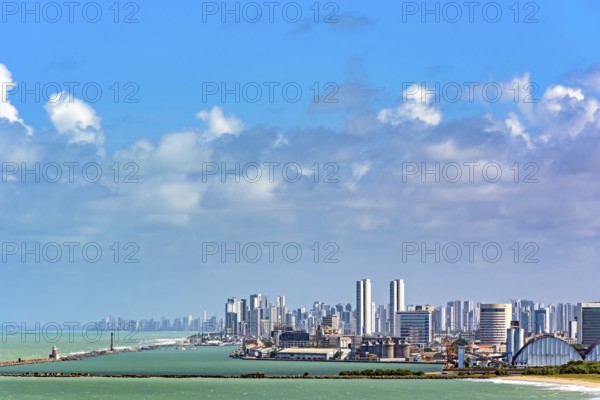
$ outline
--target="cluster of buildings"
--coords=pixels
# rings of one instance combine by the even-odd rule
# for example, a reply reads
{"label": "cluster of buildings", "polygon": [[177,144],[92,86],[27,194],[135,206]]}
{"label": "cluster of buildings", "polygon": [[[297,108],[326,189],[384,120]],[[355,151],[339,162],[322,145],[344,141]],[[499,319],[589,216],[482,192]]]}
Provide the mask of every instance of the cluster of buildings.
{"label": "cluster of buildings", "polygon": [[148,332],[167,331],[195,332],[216,333],[222,331],[223,321],[214,316],[208,317],[205,311],[201,317],[195,318],[191,315],[184,316],[180,318],[169,319],[164,317],[157,319],[146,319],[138,320],[109,316],[96,323],[99,329],[106,332],[115,330],[122,331],[144,331]]}
{"label": "cluster of buildings", "polygon": [[510,303],[489,303],[455,300],[438,307],[431,304],[405,305],[405,283],[401,278],[389,282],[389,303],[376,305],[372,297],[372,285],[370,279],[363,279],[356,282],[356,296],[354,304],[340,303],[332,306],[316,301],[311,308],[288,308],[284,296],[277,296],[273,303],[267,295],[253,294],[247,299],[228,298],[225,306],[224,335],[236,337],[269,339],[281,349],[296,349],[336,347],[341,350],[350,350],[350,355],[355,357],[372,356],[383,359],[408,359],[407,345],[423,349],[435,347],[443,351],[447,341],[461,339],[470,345],[468,349],[474,356],[478,353],[510,359],[518,354],[530,339],[550,336],[557,338],[569,345],[593,346],[600,338],[600,302],[590,303],[544,305],[528,300],[514,300]]}

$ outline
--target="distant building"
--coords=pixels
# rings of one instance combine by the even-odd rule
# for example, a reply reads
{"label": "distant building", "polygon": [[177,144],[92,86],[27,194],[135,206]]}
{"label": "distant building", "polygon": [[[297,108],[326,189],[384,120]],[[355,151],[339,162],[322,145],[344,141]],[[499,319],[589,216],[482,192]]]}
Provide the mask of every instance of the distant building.
{"label": "distant building", "polygon": [[543,334],[550,333],[550,310],[547,308],[542,308],[534,311],[535,334]]}
{"label": "distant building", "polygon": [[569,332],[569,338],[576,341],[578,337],[578,331],[577,327],[578,323],[577,324],[577,319],[576,319],[569,322],[569,329],[568,334]]}
{"label": "distant building", "polygon": [[526,333],[530,333],[530,332],[534,331],[534,325],[533,327],[531,312],[529,308],[526,309],[520,313],[520,326],[525,329]]}
{"label": "distant building", "polygon": [[228,335],[237,335],[238,333],[238,314],[234,312],[229,312],[226,314],[225,323],[225,333]]}
{"label": "distant building", "polygon": [[510,327],[510,323],[512,315],[512,308],[511,304],[488,304],[482,303],[480,306],[480,340],[482,344],[499,344],[506,343],[507,337],[507,331]]}
{"label": "distant building", "polygon": [[395,320],[394,324],[395,328],[394,336],[401,338],[412,344],[429,344],[433,339],[432,313],[425,311],[406,311],[404,312],[397,312],[395,316]]}
{"label": "distant building", "polygon": [[433,320],[434,332],[440,333],[445,331],[446,329],[446,307],[441,306],[441,307],[436,308],[433,315]]}
{"label": "distant building", "polygon": [[578,306],[579,314],[577,319],[578,323],[578,342],[587,345],[591,345],[600,339],[600,302],[594,302],[592,303],[579,303]]}
{"label": "distant building", "polygon": [[322,326],[328,328],[333,332],[335,332],[339,331],[339,324],[340,324],[338,315],[332,315],[330,316],[324,316],[322,319]]}
{"label": "distant building", "polygon": [[249,336],[254,337],[260,337],[262,333],[261,326],[261,308],[254,308],[249,311],[248,332]]}
{"label": "distant building", "polygon": [[415,311],[427,311],[431,313],[432,313],[436,310],[435,309],[434,305],[428,304],[424,304],[426,305],[416,305],[415,307]]}
{"label": "distant building", "polygon": [[356,282],[356,333],[359,335],[370,335],[372,332],[372,328],[373,324],[372,317],[371,282],[370,279],[363,279]]}

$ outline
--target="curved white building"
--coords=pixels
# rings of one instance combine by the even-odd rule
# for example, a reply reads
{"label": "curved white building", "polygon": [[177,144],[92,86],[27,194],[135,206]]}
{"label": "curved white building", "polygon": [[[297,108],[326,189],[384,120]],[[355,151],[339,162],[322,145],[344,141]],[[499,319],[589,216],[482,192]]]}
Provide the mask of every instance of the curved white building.
{"label": "curved white building", "polygon": [[590,346],[586,355],[585,360],[588,361],[600,361],[600,338],[597,342]]}
{"label": "curved white building", "polygon": [[571,361],[583,361],[581,355],[568,343],[561,339],[551,336],[541,336],[531,340],[515,355],[513,363],[517,366],[557,366],[565,364]]}

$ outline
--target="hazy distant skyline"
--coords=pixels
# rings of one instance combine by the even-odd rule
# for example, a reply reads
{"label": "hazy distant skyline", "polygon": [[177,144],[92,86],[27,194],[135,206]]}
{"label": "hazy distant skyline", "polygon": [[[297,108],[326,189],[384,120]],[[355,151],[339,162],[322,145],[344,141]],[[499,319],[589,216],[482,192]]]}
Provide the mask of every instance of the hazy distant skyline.
{"label": "hazy distant skyline", "polygon": [[[477,16],[474,22],[421,21],[420,15],[407,15],[402,3],[340,2],[336,23],[322,21],[330,10],[322,9],[317,23],[307,8],[301,21],[221,22],[220,16],[203,15],[202,2],[182,1],[176,5],[141,3],[136,23],[114,23],[107,9],[101,22],[23,23],[11,16],[1,27],[9,39],[0,42],[0,159],[1,163],[0,204],[1,248],[0,291],[7,300],[0,315],[1,320],[87,320],[111,314],[139,318],[176,317],[179,313],[221,315],[225,298],[260,293],[285,296],[291,306],[310,306],[313,301],[354,303],[356,280],[371,278],[373,302],[388,303],[390,280],[404,278],[407,304],[442,304],[453,299],[496,302],[525,298],[544,303],[596,301],[600,235],[600,103],[599,2],[583,1],[568,5],[557,1],[540,2],[535,23],[524,23],[525,8],[516,20],[507,5],[501,20],[495,24]],[[231,174],[223,184],[214,168],[231,168],[238,162],[243,175],[237,183]],[[281,254],[280,248],[298,242],[303,255],[294,263]],[[214,245],[240,246],[240,263],[214,249]],[[44,90],[65,90],[75,81],[74,98],[45,96]],[[432,249],[439,242],[440,263],[430,254],[423,263],[419,246]],[[37,183],[20,168],[34,169],[37,162],[44,177]],[[480,253],[485,244],[498,244],[502,257]],[[280,90],[285,87],[303,90],[296,103]],[[66,243],[79,243],[74,262],[69,262]],[[254,257],[252,242],[261,246],[261,262],[246,262]],[[440,183],[422,171],[440,167]],[[270,263],[266,243],[280,242]],[[242,92],[222,98],[221,88],[237,88]],[[51,183],[58,164],[63,182]],[[258,86],[263,96],[255,102],[249,101]],[[75,168],[74,182],[68,183],[69,164]],[[472,242],[479,243],[471,261],[469,251]],[[103,249],[97,262],[92,262],[97,246]],[[463,255],[454,263],[456,244]],[[278,88],[270,102],[268,87]],[[463,177],[454,182],[457,165]],[[91,181],[99,167],[103,177]],[[257,164],[263,174],[254,180]],[[271,165],[276,177],[267,177]],[[470,99],[467,88],[476,87]]]}

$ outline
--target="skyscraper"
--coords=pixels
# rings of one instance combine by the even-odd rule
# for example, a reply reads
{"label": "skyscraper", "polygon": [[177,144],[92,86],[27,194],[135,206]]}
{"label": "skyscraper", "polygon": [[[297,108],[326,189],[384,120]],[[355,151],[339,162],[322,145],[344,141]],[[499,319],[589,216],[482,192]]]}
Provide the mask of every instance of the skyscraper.
{"label": "skyscraper", "polygon": [[390,333],[394,335],[395,329],[395,314],[398,312],[405,311],[405,294],[404,283],[403,279],[398,279],[390,282],[390,298],[389,313]]}
{"label": "skyscraper", "polygon": [[363,279],[356,282],[356,333],[360,335],[370,335],[372,332],[372,311],[371,288],[371,283],[370,279]]}

